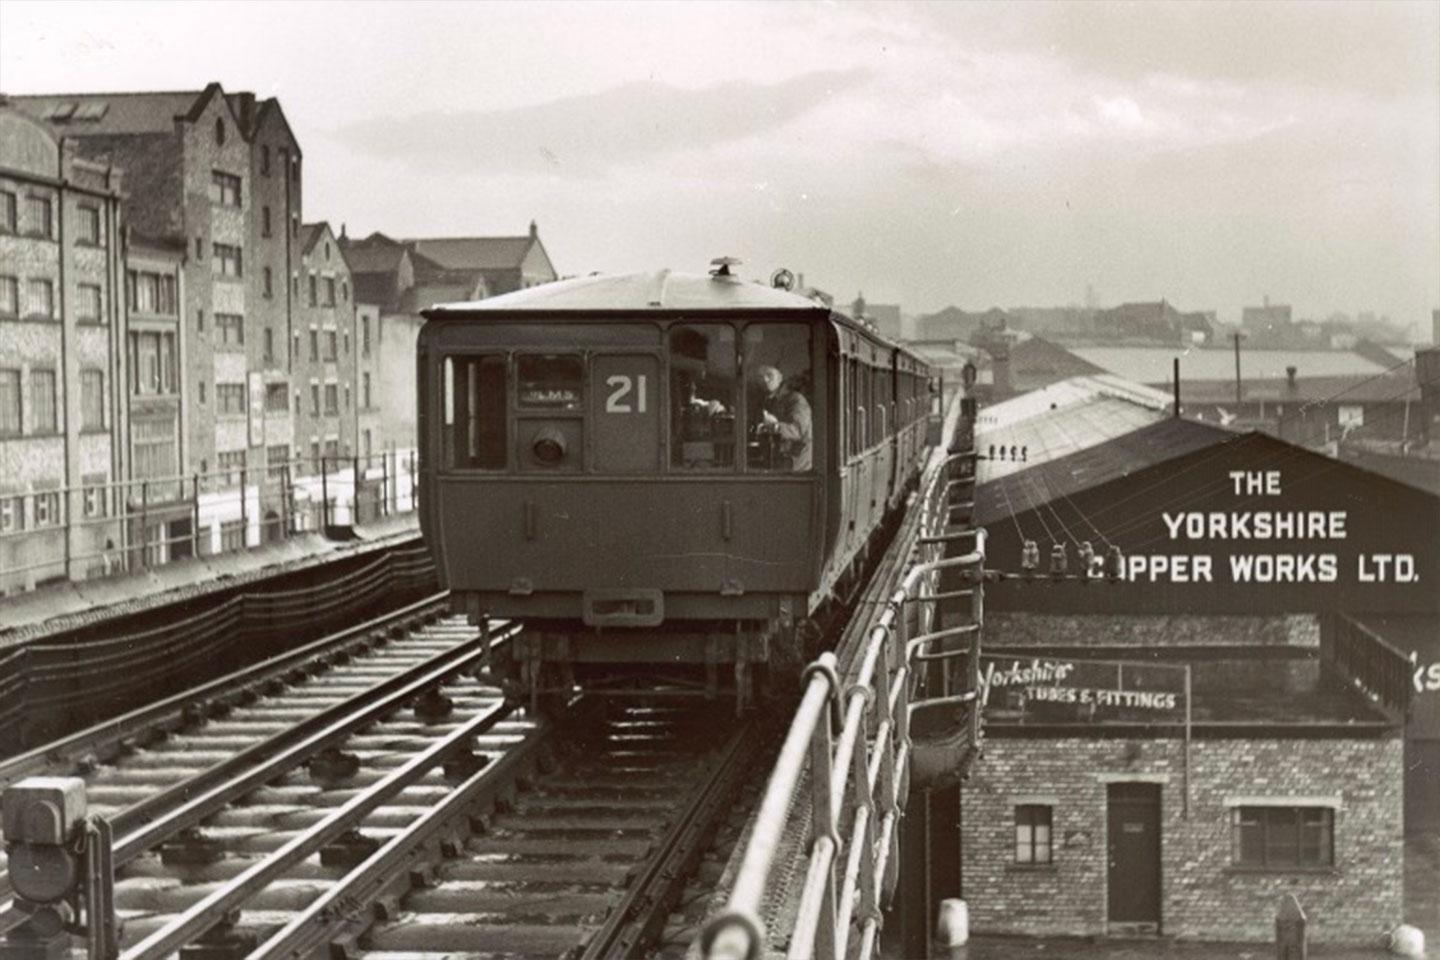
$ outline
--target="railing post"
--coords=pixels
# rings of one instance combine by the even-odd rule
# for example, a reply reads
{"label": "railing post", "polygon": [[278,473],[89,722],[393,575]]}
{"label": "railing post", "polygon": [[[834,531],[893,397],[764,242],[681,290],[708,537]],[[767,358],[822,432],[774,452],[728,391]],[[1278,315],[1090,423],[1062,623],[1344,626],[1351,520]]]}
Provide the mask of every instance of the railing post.
{"label": "railing post", "polygon": [[192,477],[191,511],[192,529],[192,552],[195,558],[201,557],[200,508],[199,504],[200,486],[200,475],[196,472]]}
{"label": "railing post", "polygon": [[392,512],[389,500],[389,469],[388,458],[385,452],[381,450],[381,471],[380,500],[382,515],[388,516]]}
{"label": "railing post", "polygon": [[356,526],[360,521],[361,477],[358,454],[352,458],[352,488],[351,527]]}
{"label": "railing post", "polygon": [[[828,838],[834,846],[834,853],[826,875],[814,943],[814,956],[826,960],[836,960],[836,906],[835,873],[842,849],[837,829],[837,812],[834,808],[831,790],[833,749],[831,723],[828,711],[815,728],[810,747],[812,802],[812,835],[817,846],[821,839]],[[839,690],[832,687],[831,697],[838,697]]]}
{"label": "railing post", "polygon": [[150,548],[148,538],[148,479],[143,479],[141,486],[141,527],[140,531],[141,555],[141,568],[148,568],[150,564],[149,555]]}
{"label": "railing post", "polygon": [[319,460],[322,488],[321,532],[323,536],[330,525],[329,520],[329,507],[327,461],[326,455],[322,454]]}
{"label": "railing post", "polygon": [[247,469],[242,466],[239,472],[240,510],[242,537],[241,550],[247,549],[249,545],[248,538],[248,517],[246,488],[247,484]]}

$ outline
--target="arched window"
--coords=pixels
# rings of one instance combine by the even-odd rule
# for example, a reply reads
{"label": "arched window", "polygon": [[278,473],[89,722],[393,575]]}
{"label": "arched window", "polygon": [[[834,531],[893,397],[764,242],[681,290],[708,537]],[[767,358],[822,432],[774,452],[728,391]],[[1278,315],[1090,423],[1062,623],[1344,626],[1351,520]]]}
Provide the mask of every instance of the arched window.
{"label": "arched window", "polygon": [[224,144],[226,135],[226,130],[223,118],[217,118],[215,122],[215,137],[217,144]]}

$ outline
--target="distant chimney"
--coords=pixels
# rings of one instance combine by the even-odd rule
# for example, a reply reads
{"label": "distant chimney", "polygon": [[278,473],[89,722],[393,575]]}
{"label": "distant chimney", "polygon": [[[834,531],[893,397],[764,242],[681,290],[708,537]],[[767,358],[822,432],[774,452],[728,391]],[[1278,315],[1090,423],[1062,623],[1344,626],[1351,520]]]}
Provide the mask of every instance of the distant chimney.
{"label": "distant chimney", "polygon": [[538,227],[536,221],[532,219],[529,225],[529,235],[532,240],[538,238]]}
{"label": "distant chimney", "polygon": [[1293,393],[1297,391],[1297,366],[1291,365],[1286,367],[1287,383],[1288,390]]}
{"label": "distant chimney", "polygon": [[348,240],[347,234],[346,223],[342,221],[341,229],[339,239],[342,243]]}
{"label": "distant chimney", "polygon": [[240,110],[240,122],[243,129],[248,133],[252,128],[255,115],[255,96],[253,92],[243,92],[238,94]]}
{"label": "distant chimney", "polygon": [[853,314],[857,319],[865,315],[866,302],[863,296],[863,292],[858,294],[852,306]]}

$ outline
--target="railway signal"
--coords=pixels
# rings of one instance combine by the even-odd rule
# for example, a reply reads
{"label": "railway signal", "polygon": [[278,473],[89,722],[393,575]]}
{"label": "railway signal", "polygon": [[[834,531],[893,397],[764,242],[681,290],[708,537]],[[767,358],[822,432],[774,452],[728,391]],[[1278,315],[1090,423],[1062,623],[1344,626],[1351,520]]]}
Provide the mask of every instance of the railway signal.
{"label": "railway signal", "polygon": [[113,905],[114,875],[109,824],[102,818],[88,817],[84,780],[72,777],[30,777],[6,788],[0,798],[0,811],[6,843],[8,874],[15,893],[14,908],[28,916],[0,942],[0,956],[15,960],[59,960],[70,955],[69,934],[87,935],[89,960],[112,960],[118,954]]}

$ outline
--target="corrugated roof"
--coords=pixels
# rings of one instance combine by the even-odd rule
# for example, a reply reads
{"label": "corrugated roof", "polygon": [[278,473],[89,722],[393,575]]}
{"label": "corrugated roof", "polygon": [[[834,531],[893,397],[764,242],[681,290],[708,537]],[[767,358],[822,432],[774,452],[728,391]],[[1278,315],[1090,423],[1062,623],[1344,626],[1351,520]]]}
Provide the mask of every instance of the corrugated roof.
{"label": "corrugated roof", "polygon": [[450,270],[518,269],[536,238],[528,236],[475,238],[434,238],[406,240],[413,249]]}
{"label": "corrugated roof", "polygon": [[793,293],[732,277],[711,277],[662,271],[657,273],[639,273],[623,275],[596,275],[552,282],[481,301],[437,304],[426,316],[436,316],[464,312],[518,311],[679,310],[742,309],[771,310],[825,310],[822,305]]}
{"label": "corrugated roof", "polygon": [[[1219,347],[1182,349],[1165,347],[1072,347],[1071,353],[1112,373],[1138,383],[1156,384],[1170,382],[1174,357],[1179,356],[1181,361],[1180,381],[1233,379],[1235,372],[1233,350]],[[1241,379],[1284,379],[1287,366],[1296,366],[1299,376],[1326,376],[1365,375],[1379,373],[1385,368],[1351,351],[1245,349],[1242,344],[1241,361]]]}
{"label": "corrugated roof", "polygon": [[[1195,421],[1168,417],[1141,424],[1132,419],[1120,418],[1112,397],[1046,419],[1046,427],[1071,441],[1061,446],[1030,445],[1030,463],[999,463],[1010,470],[991,470],[995,462],[980,461],[975,503],[975,523],[982,525],[1003,521],[1009,517],[1192,452],[1239,439],[1241,435]],[[977,450],[986,454],[989,440],[977,435]]]}
{"label": "corrugated roof", "polygon": [[204,90],[172,92],[112,93],[80,93],[10,96],[11,103],[33,116],[48,121],[57,111],[63,113],[69,108],[66,118],[54,123],[57,131],[77,136],[152,133],[167,133],[173,131],[176,118],[188,114]]}

